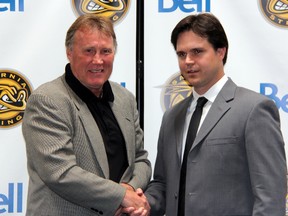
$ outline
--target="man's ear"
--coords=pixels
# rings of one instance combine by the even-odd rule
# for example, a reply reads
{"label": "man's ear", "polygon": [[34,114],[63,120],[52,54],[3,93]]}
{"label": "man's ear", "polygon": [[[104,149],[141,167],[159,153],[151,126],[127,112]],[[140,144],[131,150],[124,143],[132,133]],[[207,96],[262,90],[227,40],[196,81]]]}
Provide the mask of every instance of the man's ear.
{"label": "man's ear", "polygon": [[71,60],[72,56],[72,52],[71,48],[66,48],[66,55],[69,61]]}
{"label": "man's ear", "polygon": [[217,52],[222,59],[223,60],[225,56],[227,50],[226,47],[222,47],[224,48],[218,48],[216,52]]}

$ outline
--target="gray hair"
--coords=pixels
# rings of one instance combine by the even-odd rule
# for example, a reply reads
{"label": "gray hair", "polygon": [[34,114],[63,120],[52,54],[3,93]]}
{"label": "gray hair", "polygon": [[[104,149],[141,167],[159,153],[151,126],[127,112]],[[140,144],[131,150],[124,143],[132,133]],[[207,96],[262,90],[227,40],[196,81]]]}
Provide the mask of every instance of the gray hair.
{"label": "gray hair", "polygon": [[107,18],[102,16],[98,16],[94,14],[85,14],[80,16],[79,16],[70,27],[67,32],[66,37],[65,43],[66,49],[72,49],[74,40],[74,36],[76,31],[82,28],[85,28],[96,29],[108,36],[111,36],[113,39],[115,50],[117,49],[117,44],[116,35],[114,31],[113,23]]}

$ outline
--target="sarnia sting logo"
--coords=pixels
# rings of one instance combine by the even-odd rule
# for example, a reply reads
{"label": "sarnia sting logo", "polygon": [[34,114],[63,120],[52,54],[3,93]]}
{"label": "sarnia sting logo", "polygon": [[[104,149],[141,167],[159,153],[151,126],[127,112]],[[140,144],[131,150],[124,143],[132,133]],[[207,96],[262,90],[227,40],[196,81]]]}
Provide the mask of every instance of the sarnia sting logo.
{"label": "sarnia sting logo", "polygon": [[268,19],[275,24],[282,27],[288,27],[288,0],[259,0],[260,6],[263,12]]}
{"label": "sarnia sting logo", "polygon": [[172,107],[184,99],[190,96],[193,90],[193,87],[188,84],[181,75],[180,72],[174,74],[168,79],[164,85],[158,87],[162,88],[161,97],[161,102],[162,110],[165,111],[170,108]]}
{"label": "sarnia sting logo", "polygon": [[119,21],[126,13],[128,11],[130,0],[72,0],[72,4],[77,15],[89,14],[93,14],[107,17],[108,18],[114,23]]}
{"label": "sarnia sting logo", "polygon": [[22,121],[28,98],[31,93],[31,86],[24,77],[20,73],[13,70],[0,69],[0,128],[6,128],[11,127],[16,125]]}

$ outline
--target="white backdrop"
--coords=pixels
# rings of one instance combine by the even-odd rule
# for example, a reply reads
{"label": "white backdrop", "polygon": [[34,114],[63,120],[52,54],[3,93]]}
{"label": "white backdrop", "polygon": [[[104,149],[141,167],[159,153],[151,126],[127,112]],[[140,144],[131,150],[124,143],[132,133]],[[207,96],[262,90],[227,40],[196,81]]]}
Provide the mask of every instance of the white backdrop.
{"label": "white backdrop", "polygon": [[[53,0],[46,1],[42,0],[18,0],[0,1],[0,111],[0,162],[1,166],[0,189],[0,215],[25,215],[28,177],[26,167],[26,157],[25,146],[21,130],[21,123],[4,127],[6,114],[3,114],[3,107],[1,101],[6,100],[3,96],[3,83],[7,84],[7,80],[4,79],[7,71],[13,71],[18,73],[29,82],[33,89],[37,88],[40,84],[51,80],[63,74],[67,60],[65,52],[65,38],[66,32],[71,24],[77,17],[73,7],[72,1],[68,0],[65,1]],[[114,70],[110,80],[126,84],[126,88],[135,93],[136,43],[136,1],[128,1],[130,5],[124,16],[115,25],[115,29],[118,42],[118,49],[115,59]]]}
{"label": "white backdrop", "polygon": [[[214,0],[180,0],[176,1],[170,0],[147,0],[145,3],[145,55],[144,59],[145,77],[145,104],[144,109],[145,113],[144,118],[145,144],[150,154],[150,158],[153,164],[155,160],[158,135],[159,130],[163,113],[163,100],[169,98],[169,95],[164,96],[163,92],[168,89],[169,80],[175,78],[179,74],[179,70],[176,55],[170,40],[170,36],[174,27],[179,21],[190,13],[195,13],[198,11],[211,12],[219,18],[226,32],[229,42],[229,48],[228,59],[225,68],[226,74],[230,77],[239,85],[248,88],[266,95],[274,99],[279,107],[281,118],[283,136],[286,143],[286,151],[287,153],[288,135],[288,90],[287,86],[288,78],[287,68],[288,32],[288,12],[286,8],[286,19],[279,19],[276,21],[285,25],[279,25],[268,18],[263,11],[262,3],[267,1],[253,0],[222,0],[218,1]],[[175,85],[173,90],[178,92],[181,88],[177,89]],[[177,80],[173,81],[170,86],[175,84]]]}
{"label": "white backdrop", "polygon": [[[171,78],[175,78],[179,72],[176,56],[170,41],[170,35],[173,28],[179,20],[190,13],[201,11],[211,11],[220,19],[227,33],[230,45],[228,59],[225,69],[227,75],[231,77],[237,84],[276,98],[281,116],[283,134],[286,144],[288,140],[288,95],[287,81],[288,77],[286,68],[287,56],[286,51],[288,47],[286,40],[288,35],[287,26],[277,25],[266,17],[260,4],[267,0],[219,0],[145,0],[145,88],[145,119],[145,145],[153,165],[155,160],[158,134],[163,113],[164,101],[163,92],[167,83]],[[1,98],[1,81],[5,79],[3,71],[10,70],[18,72],[30,83],[33,90],[41,84],[60,76],[64,71],[64,67],[67,62],[64,43],[66,31],[76,17],[70,0],[63,1],[55,0],[46,1],[42,0],[14,0],[6,1],[0,0],[0,92]],[[1,127],[4,123],[1,112],[2,106],[0,101],[0,161],[1,165],[0,192],[0,215],[24,215],[26,203],[28,175],[27,177],[25,147],[21,131],[21,123],[15,126]],[[128,89],[135,93],[135,85],[136,17],[135,10],[137,2],[132,0],[128,11],[123,19],[115,25],[119,45],[115,61],[114,71],[111,79],[118,82],[125,82]]]}

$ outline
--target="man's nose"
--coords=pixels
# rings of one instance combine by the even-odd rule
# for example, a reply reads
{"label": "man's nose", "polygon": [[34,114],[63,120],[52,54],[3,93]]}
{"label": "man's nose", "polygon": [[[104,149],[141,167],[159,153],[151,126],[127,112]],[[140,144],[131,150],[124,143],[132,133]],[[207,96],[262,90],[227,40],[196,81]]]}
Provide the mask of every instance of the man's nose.
{"label": "man's nose", "polygon": [[103,62],[103,58],[101,54],[97,53],[93,56],[93,63],[96,64],[102,64]]}
{"label": "man's nose", "polygon": [[194,58],[193,57],[193,56],[188,54],[185,59],[185,63],[188,64],[194,64],[195,62]]}

